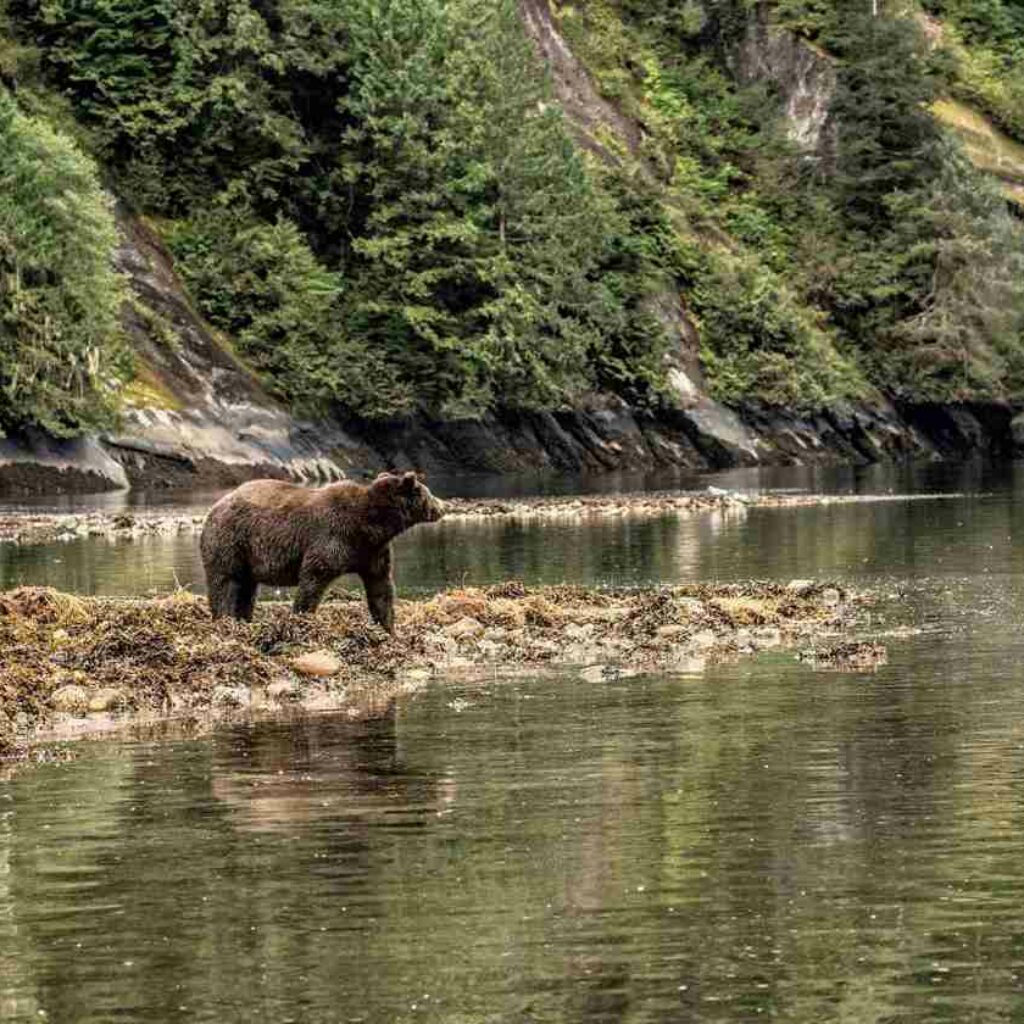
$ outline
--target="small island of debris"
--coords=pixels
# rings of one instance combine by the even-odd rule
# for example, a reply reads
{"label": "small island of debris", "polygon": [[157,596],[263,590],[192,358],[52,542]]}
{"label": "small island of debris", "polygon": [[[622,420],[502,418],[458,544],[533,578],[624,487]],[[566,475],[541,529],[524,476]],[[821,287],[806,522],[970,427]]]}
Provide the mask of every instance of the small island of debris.
{"label": "small island of debris", "polygon": [[588,684],[643,672],[694,674],[713,662],[850,630],[867,598],[830,583],[810,582],[678,586],[641,590],[611,590],[571,586],[527,587],[515,581],[488,588],[451,590],[427,599],[398,601],[395,637],[370,624],[361,595],[340,593],[311,615],[294,615],[283,603],[262,603],[253,624],[211,619],[204,599],[183,591],[150,600],[83,598],[31,586],[0,594],[0,751],[8,752],[61,723],[90,720],[111,726],[139,715],[216,720],[225,715],[342,709],[357,716],[431,680],[459,673],[487,677],[560,666]]}

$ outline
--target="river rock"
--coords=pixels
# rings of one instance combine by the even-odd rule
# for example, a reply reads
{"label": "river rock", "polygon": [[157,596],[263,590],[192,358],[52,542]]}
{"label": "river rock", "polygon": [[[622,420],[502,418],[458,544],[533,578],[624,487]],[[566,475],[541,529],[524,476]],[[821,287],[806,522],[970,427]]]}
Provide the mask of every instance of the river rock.
{"label": "river rock", "polygon": [[585,668],[580,671],[580,677],[584,682],[593,683],[599,683],[604,681],[611,673],[610,666],[602,665],[592,665]]}
{"label": "river rock", "polygon": [[676,638],[685,633],[687,629],[685,625],[671,623],[661,626],[656,630],[656,634],[659,638],[666,639],[671,639]]}
{"label": "river rock", "polygon": [[703,602],[696,598],[690,597],[681,597],[674,600],[676,610],[681,614],[685,614],[689,618],[704,613],[704,606]]}
{"label": "river rock", "polygon": [[301,698],[302,694],[301,688],[295,681],[288,679],[281,679],[271,682],[266,689],[267,695],[270,699],[285,702],[295,701]]}
{"label": "river rock", "polygon": [[480,654],[488,658],[495,658],[506,649],[505,645],[486,638],[479,641],[478,648]]}
{"label": "river rock", "polygon": [[89,712],[104,712],[116,710],[124,705],[126,698],[122,691],[115,688],[102,688],[91,695],[88,705]]}
{"label": "river rock", "polygon": [[331,652],[327,650],[320,650],[299,656],[293,659],[291,663],[293,669],[300,674],[305,676],[323,678],[337,675],[343,668],[342,662]]}
{"label": "river rock", "polygon": [[666,662],[666,667],[675,674],[686,675],[693,675],[702,674],[706,669],[707,663],[705,658],[694,655],[685,648],[675,648]]}
{"label": "river rock", "polygon": [[694,635],[691,639],[691,644],[698,649],[707,649],[714,646],[717,642],[717,635],[711,630],[704,630]]}
{"label": "river rock", "polygon": [[447,635],[458,640],[480,636],[484,633],[484,625],[473,617],[465,616],[454,623],[446,627],[445,631]]}
{"label": "river rock", "polygon": [[427,682],[432,678],[433,674],[430,669],[422,668],[414,668],[403,672],[401,678],[408,682],[417,684]]}
{"label": "river rock", "polygon": [[426,650],[435,656],[450,657],[457,649],[457,643],[455,639],[440,632],[436,632],[425,635],[422,642]]}
{"label": "river rock", "polygon": [[89,695],[84,687],[72,684],[58,688],[51,696],[51,703],[55,710],[70,713],[78,713],[88,710],[89,704]]}
{"label": "river rock", "polygon": [[765,648],[778,647],[782,642],[782,632],[778,627],[768,626],[755,628],[752,632],[755,643],[758,647]]}
{"label": "river rock", "polygon": [[235,708],[247,706],[250,702],[251,696],[249,689],[243,686],[228,686],[224,685],[215,688],[211,697],[211,702],[214,706]]}
{"label": "river rock", "polygon": [[802,596],[810,592],[815,588],[816,584],[814,580],[806,579],[793,579],[787,585],[787,590],[796,594]]}
{"label": "river rock", "polygon": [[567,638],[577,640],[589,638],[594,633],[596,626],[592,623],[583,623],[581,624],[570,624],[564,630],[564,634]]}

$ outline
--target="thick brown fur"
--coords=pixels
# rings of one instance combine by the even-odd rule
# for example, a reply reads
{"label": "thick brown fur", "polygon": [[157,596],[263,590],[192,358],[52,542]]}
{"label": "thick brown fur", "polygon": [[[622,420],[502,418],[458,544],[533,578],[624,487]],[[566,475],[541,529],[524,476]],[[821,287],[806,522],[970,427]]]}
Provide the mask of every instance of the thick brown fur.
{"label": "thick brown fur", "polygon": [[390,541],[417,523],[435,522],[444,515],[444,506],[412,472],[401,475],[383,473],[369,486],[346,481],[315,490],[276,480],[257,480],[242,485],[218,501],[207,517],[201,537],[201,551],[206,575],[210,607],[213,617],[229,616],[246,621],[252,620],[258,584],[299,587],[294,600],[295,612],[314,612],[331,583],[341,574],[356,573],[362,578],[372,618],[390,632],[394,632],[394,587]]}

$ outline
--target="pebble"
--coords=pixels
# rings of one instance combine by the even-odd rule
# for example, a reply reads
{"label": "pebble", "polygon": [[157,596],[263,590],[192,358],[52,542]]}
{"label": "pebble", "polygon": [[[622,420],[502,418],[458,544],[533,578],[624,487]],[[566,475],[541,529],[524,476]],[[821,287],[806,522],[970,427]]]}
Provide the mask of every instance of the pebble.
{"label": "pebble", "polygon": [[297,700],[301,698],[302,694],[301,688],[295,681],[287,679],[279,679],[269,684],[266,689],[267,695],[271,699],[284,702]]}
{"label": "pebble", "polygon": [[302,675],[313,677],[329,677],[337,674],[343,669],[343,664],[331,651],[321,650],[301,655],[293,659],[291,663],[294,670]]}
{"label": "pebble", "polygon": [[448,636],[458,639],[480,636],[484,633],[484,626],[480,621],[472,617],[467,616],[460,619],[456,622],[446,627],[445,632]]}
{"label": "pebble", "polygon": [[114,688],[102,688],[91,695],[88,705],[89,712],[103,712],[115,710],[123,706],[127,701],[122,691]]}
{"label": "pebble", "polygon": [[70,684],[59,688],[51,694],[51,704],[58,711],[73,713],[86,711],[89,707],[89,696],[85,688],[74,684]]}

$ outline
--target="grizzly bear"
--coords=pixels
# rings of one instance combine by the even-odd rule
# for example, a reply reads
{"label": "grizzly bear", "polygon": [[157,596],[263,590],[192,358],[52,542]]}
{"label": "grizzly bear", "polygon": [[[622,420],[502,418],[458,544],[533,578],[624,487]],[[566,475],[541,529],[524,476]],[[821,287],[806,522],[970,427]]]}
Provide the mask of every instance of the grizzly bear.
{"label": "grizzly bear", "polygon": [[401,475],[383,473],[369,486],[346,481],[315,489],[270,479],[245,483],[215,503],[204,524],[200,544],[212,617],[228,616],[251,622],[258,585],[298,586],[293,605],[295,612],[314,612],[330,584],[341,574],[354,573],[362,578],[371,617],[387,631],[394,633],[394,589],[390,541],[416,524],[440,521],[445,507],[412,472]]}

